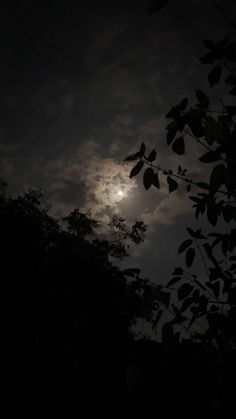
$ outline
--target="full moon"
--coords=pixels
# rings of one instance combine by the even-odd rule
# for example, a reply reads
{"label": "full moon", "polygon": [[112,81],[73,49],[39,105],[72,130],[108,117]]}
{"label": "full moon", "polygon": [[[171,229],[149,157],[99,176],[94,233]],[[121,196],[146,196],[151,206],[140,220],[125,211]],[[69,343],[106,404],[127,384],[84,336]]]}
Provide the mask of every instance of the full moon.
{"label": "full moon", "polygon": [[124,194],[122,190],[119,190],[118,193],[119,196],[122,197],[123,197]]}

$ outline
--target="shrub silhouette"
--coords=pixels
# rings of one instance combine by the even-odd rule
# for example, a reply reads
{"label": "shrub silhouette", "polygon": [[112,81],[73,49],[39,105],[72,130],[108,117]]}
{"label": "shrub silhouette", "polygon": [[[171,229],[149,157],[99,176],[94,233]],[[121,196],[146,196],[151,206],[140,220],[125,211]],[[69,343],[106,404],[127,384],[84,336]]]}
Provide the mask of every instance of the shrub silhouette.
{"label": "shrub silhouette", "polygon": [[35,406],[46,400],[62,400],[68,397],[76,403],[82,403],[85,398],[100,399],[105,403],[104,397],[116,398],[125,393],[124,366],[127,344],[132,335],[131,328],[139,317],[147,318],[154,306],[142,297],[142,286],[148,283],[139,277],[139,270],[134,268],[122,270],[116,266],[114,257],[125,257],[127,253],[125,244],[130,233],[130,238],[137,243],[142,240],[146,227],[140,222],[136,222],[131,229],[121,220],[113,219],[116,240],[103,240],[97,233],[98,222],[92,218],[90,214],[83,214],[77,208],[64,219],[65,226],[60,225],[48,212],[48,208],[42,203],[42,195],[40,191],[30,191],[24,195],[16,198],[8,197],[3,188],[0,198],[0,226],[1,234],[0,243],[2,279],[7,288],[4,320],[7,329],[8,367],[7,381],[12,398],[22,404],[28,405],[31,398]]}

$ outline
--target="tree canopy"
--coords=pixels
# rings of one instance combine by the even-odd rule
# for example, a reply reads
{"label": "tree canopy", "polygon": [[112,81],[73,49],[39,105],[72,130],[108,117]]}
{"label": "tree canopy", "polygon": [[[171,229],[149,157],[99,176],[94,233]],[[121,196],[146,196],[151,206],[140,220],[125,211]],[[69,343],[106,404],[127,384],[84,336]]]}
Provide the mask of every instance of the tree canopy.
{"label": "tree canopy", "polygon": [[49,213],[49,208],[44,204],[41,191],[30,191],[23,195],[13,198],[7,195],[4,184],[0,196],[0,228],[1,232],[0,245],[2,281],[6,287],[4,321],[7,332],[6,339],[9,359],[7,379],[15,398],[18,393],[22,403],[25,394],[30,398],[42,399],[67,395],[72,396],[78,393],[74,400],[82,400],[84,395],[98,396],[104,391],[114,397],[124,391],[123,365],[128,341],[132,338],[132,327],[139,318],[150,318],[155,304],[154,297],[146,292],[146,280],[142,279],[137,268],[121,269],[115,263],[116,258],[128,257],[127,240],[137,243],[143,240],[146,227],[142,222],[136,221],[131,225],[115,216],[110,226],[111,240],[105,239],[98,232],[99,222],[91,217],[90,213],[85,214],[78,209],[73,210],[62,222],[55,220]]}

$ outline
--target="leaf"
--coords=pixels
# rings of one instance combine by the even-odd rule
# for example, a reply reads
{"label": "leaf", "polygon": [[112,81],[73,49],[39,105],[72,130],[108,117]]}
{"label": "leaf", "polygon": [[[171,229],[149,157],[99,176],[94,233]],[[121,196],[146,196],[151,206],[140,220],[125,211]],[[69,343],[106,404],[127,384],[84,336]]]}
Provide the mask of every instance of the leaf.
{"label": "leaf", "polygon": [[198,310],[196,307],[191,307],[191,312],[192,310],[192,309],[196,309],[196,312],[194,312],[192,317],[189,323],[188,328],[188,329],[191,328],[191,327],[196,319],[197,318],[197,314]]}
{"label": "leaf", "polygon": [[207,49],[212,50],[214,47],[214,43],[212,41],[208,40],[202,40],[203,44],[205,45]]}
{"label": "leaf", "polygon": [[191,184],[188,184],[186,189],[188,193],[189,192],[191,191]]}
{"label": "leaf", "polygon": [[203,64],[212,64],[215,60],[214,56],[212,52],[209,52],[207,53],[203,56],[199,58],[200,62]]}
{"label": "leaf", "polygon": [[156,157],[157,154],[155,150],[152,150],[148,157],[147,156],[147,161],[151,162],[155,161]]}
{"label": "leaf", "polygon": [[167,284],[168,287],[173,285],[182,279],[182,277],[180,276],[176,276],[178,277],[173,277]]}
{"label": "leaf", "polygon": [[144,173],[143,179],[143,183],[146,190],[148,190],[151,186],[153,181],[154,173],[153,169],[151,168],[147,168]]}
{"label": "leaf", "polygon": [[137,154],[133,154],[135,155],[131,155],[125,158],[124,161],[133,161],[138,159],[138,158]]}
{"label": "leaf", "polygon": [[191,267],[192,264],[194,260],[196,252],[194,248],[189,248],[186,253],[186,255],[185,259],[186,265],[187,267]]}
{"label": "leaf", "polygon": [[137,175],[143,167],[144,166],[144,162],[143,161],[139,161],[132,169],[130,173],[130,178],[131,178]]}
{"label": "leaf", "polygon": [[173,275],[183,275],[183,269],[180,267],[176,267],[173,273]]}
{"label": "leaf", "polygon": [[149,8],[148,13],[149,15],[157,12],[161,10],[170,0],[154,0],[151,4]]}
{"label": "leaf", "polygon": [[181,155],[185,153],[185,147],[184,138],[185,137],[181,136],[180,137],[176,139],[172,146],[173,151],[179,155]]}
{"label": "leaf", "polygon": [[195,136],[198,138],[204,136],[205,130],[203,123],[203,113],[202,109],[190,109],[190,110],[185,117],[185,121],[189,126],[190,127],[193,134]]}
{"label": "leaf", "polygon": [[220,165],[215,166],[213,170],[212,171],[210,178],[210,188],[212,194],[213,192],[213,195],[224,182],[225,170],[225,166],[222,164],[218,164]]}
{"label": "leaf", "polygon": [[206,119],[205,124],[205,141],[211,146],[215,140],[216,142],[220,135],[219,130],[218,123],[212,116],[208,116]]}
{"label": "leaf", "polygon": [[212,199],[208,199],[207,204],[207,217],[209,222],[214,226],[216,225],[218,218],[218,208],[216,204],[214,199],[210,198]]}
{"label": "leaf", "polygon": [[222,67],[218,65],[217,65],[213,67],[213,68],[208,75],[208,80],[211,87],[219,83],[221,77],[222,71]]}
{"label": "leaf", "polygon": [[168,308],[170,300],[170,293],[166,292],[161,291],[163,290],[157,289],[156,292],[156,296],[159,302],[163,304]]}
{"label": "leaf", "polygon": [[175,311],[175,316],[173,320],[172,319],[172,324],[180,324],[187,320],[188,319],[184,316],[183,315],[180,309],[178,309],[173,303],[172,306],[174,313]]}
{"label": "leaf", "polygon": [[236,222],[236,207],[235,207],[231,205],[225,205],[222,210],[223,214],[224,221],[225,220],[228,224],[231,220],[235,220]]}
{"label": "leaf", "polygon": [[[224,182],[228,191],[230,194],[234,194],[236,187],[236,175],[233,169],[233,167],[229,168],[228,168],[225,173],[225,177]],[[232,156],[228,156],[232,158],[233,158],[234,154]],[[233,164],[233,161],[232,162]]]}
{"label": "leaf", "polygon": [[201,198],[194,196],[189,196],[189,200],[190,199],[195,202],[199,204],[201,202]]}
{"label": "leaf", "polygon": [[145,144],[143,143],[142,142],[139,153],[141,158],[142,157],[143,157],[145,153]]}
{"label": "leaf", "polygon": [[191,228],[187,227],[186,229],[190,235],[190,236],[195,237],[195,233],[194,232]]}
{"label": "leaf", "polygon": [[179,300],[183,300],[185,298],[191,293],[194,288],[192,285],[186,283],[182,285],[179,289],[177,295],[178,293],[178,298]]}
{"label": "leaf", "polygon": [[178,250],[178,252],[179,254],[185,251],[193,242],[193,240],[189,239],[188,239],[184,241],[180,246]]}
{"label": "leaf", "polygon": [[169,193],[173,192],[174,191],[178,188],[178,183],[173,179],[169,176],[167,176],[167,182],[169,186]]}
{"label": "leaf", "polygon": [[196,90],[196,95],[198,100],[201,107],[207,109],[209,107],[209,103],[210,103],[209,99],[204,92],[200,90]]}
{"label": "leaf", "polygon": [[195,238],[200,239],[206,239],[206,237],[205,236],[201,234],[202,230],[203,229],[199,229],[195,231]]}
{"label": "leaf", "polygon": [[157,171],[154,175],[152,183],[154,187],[155,186],[158,190],[160,187],[159,178],[158,175]]}
{"label": "leaf", "polygon": [[229,41],[229,38],[227,37],[219,41],[214,45],[214,53],[216,58],[218,59],[222,59],[225,54],[225,48]]}
{"label": "leaf", "polygon": [[197,182],[196,185],[197,186],[200,188],[207,190],[209,189],[209,185],[203,182]]}
{"label": "leaf", "polygon": [[196,279],[195,280],[195,281],[200,288],[205,291],[206,291],[207,288],[202,284],[201,283],[201,282]]}
{"label": "leaf", "polygon": [[180,103],[179,105],[179,109],[183,112],[185,110],[188,103],[188,98],[184,98]]}
{"label": "leaf", "polygon": [[200,161],[204,163],[211,163],[219,160],[220,158],[220,157],[218,153],[214,151],[210,151],[208,152],[199,158],[199,162]]}
{"label": "leaf", "polygon": [[170,145],[172,142],[176,134],[178,129],[176,128],[172,128],[174,129],[169,129],[167,135],[167,145]]}

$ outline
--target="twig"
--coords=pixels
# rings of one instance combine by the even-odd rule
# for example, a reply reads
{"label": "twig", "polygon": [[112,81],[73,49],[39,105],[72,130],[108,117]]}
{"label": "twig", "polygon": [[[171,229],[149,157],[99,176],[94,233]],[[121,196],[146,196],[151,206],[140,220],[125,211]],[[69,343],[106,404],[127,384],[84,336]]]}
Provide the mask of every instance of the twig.
{"label": "twig", "polygon": [[215,0],[211,0],[212,3],[216,10],[229,22],[232,27],[236,30],[236,24],[231,18],[231,17],[226,14],[226,13],[221,7]]}

